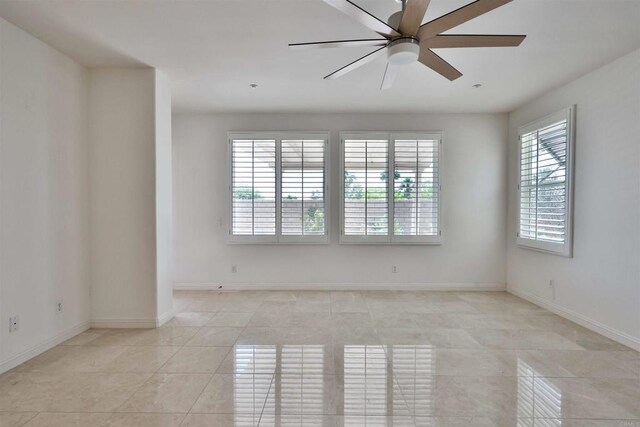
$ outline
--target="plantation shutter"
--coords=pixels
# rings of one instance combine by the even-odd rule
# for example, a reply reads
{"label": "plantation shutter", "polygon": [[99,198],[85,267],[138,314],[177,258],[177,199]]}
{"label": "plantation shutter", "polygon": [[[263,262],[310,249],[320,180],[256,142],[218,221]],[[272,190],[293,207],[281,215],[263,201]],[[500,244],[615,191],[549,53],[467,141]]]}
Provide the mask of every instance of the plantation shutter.
{"label": "plantation shutter", "polygon": [[281,231],[283,236],[299,236],[324,235],[326,231],[325,216],[326,216],[325,201],[325,152],[326,141],[322,139],[282,139],[281,144],[281,165],[282,181],[281,197],[282,225]]}
{"label": "plantation shutter", "polygon": [[388,202],[389,140],[388,136],[374,135],[370,137],[352,138],[348,137],[343,140],[343,168],[344,172],[343,191],[343,236],[376,236],[386,241],[388,234],[388,221],[389,213]]}
{"label": "plantation shutter", "polygon": [[232,205],[232,235],[241,236],[276,236],[276,139],[255,140],[251,139],[235,139],[231,141]]}
{"label": "plantation shutter", "polygon": [[439,161],[440,139],[416,139],[403,138],[394,140],[394,219],[393,232],[394,236],[439,236],[439,193],[440,189],[439,176]]}
{"label": "plantation shutter", "polygon": [[570,160],[570,109],[528,126],[526,130],[520,132],[519,219],[518,236],[520,244],[544,250],[568,254],[570,235]]}

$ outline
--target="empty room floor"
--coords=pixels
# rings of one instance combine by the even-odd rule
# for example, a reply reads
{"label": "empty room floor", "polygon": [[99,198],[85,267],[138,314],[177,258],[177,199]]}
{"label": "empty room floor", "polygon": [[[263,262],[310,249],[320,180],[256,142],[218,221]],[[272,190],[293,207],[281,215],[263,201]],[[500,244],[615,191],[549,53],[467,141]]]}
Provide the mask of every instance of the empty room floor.
{"label": "empty room floor", "polygon": [[505,292],[237,292],[181,291],[175,293],[176,317],[158,330],[91,329],[0,376],[0,426],[301,426],[626,426],[640,426],[640,354]]}

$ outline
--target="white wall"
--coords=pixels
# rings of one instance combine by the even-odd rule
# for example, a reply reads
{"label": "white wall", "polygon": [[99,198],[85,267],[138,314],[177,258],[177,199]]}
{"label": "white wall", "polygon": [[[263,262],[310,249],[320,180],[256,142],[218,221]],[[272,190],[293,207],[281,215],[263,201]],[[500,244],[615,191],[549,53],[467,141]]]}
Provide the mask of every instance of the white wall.
{"label": "white wall", "polygon": [[[0,373],[66,338],[87,328],[90,314],[89,294],[88,165],[87,120],[87,71],[78,64],[6,21],[0,19],[0,300]],[[20,320],[19,331],[9,334],[8,321],[11,315],[18,315]],[[63,300],[63,312],[56,315],[55,306],[57,300]]]}
{"label": "white wall", "polygon": [[[174,277],[177,287],[223,285],[232,287],[259,285],[328,285],[334,287],[385,286],[398,287],[419,284],[443,284],[450,287],[459,284],[505,284],[506,275],[506,182],[507,172],[506,115],[391,115],[387,114],[283,115],[230,115],[187,114],[174,116],[173,131],[174,169],[175,265]],[[443,244],[439,246],[360,246],[338,245],[339,191],[339,130],[444,130],[443,205]],[[227,132],[231,130],[331,130],[330,186],[331,218],[330,230],[331,244],[309,246],[227,245],[228,223]],[[393,264],[398,265],[399,273],[392,274]],[[232,274],[232,264],[237,264],[238,273]]]}
{"label": "white wall", "polygon": [[156,279],[156,212],[155,197],[156,181],[155,160],[155,69],[115,69],[95,69],[90,72],[90,112],[89,116],[91,182],[90,187],[92,315],[92,324],[99,326],[152,326],[157,314]]}
{"label": "white wall", "polygon": [[[509,287],[520,294],[583,322],[640,350],[640,52],[636,51],[544,96],[512,113],[509,119],[509,177],[508,280]],[[521,125],[573,104],[577,104],[576,133],[574,230],[574,257],[570,259],[531,251],[516,246],[517,160],[518,153],[517,130]],[[555,302],[548,284],[551,279],[555,280]]]}
{"label": "white wall", "polygon": [[172,157],[171,134],[171,99],[170,82],[164,74],[156,71],[155,92],[155,122],[156,196],[156,254],[157,276],[157,314],[161,323],[172,317],[173,302],[172,253],[174,243],[172,236],[173,227],[172,212]]}

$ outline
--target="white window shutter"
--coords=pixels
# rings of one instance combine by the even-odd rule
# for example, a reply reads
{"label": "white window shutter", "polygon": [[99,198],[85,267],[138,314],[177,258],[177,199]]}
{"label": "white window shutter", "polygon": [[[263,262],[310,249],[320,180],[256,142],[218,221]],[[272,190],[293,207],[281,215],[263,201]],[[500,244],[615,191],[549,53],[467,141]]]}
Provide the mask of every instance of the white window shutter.
{"label": "white window shutter", "polygon": [[541,120],[522,127],[519,133],[520,148],[518,194],[518,243],[522,246],[570,256],[571,240],[571,224],[572,214],[571,210],[572,144],[572,109],[568,109]]}

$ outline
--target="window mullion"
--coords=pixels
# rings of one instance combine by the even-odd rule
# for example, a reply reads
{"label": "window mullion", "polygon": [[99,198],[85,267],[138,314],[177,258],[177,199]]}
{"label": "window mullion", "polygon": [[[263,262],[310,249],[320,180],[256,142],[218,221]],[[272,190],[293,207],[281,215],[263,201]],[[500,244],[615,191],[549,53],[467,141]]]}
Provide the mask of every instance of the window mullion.
{"label": "window mullion", "polygon": [[304,220],[305,204],[304,179],[305,173],[304,143],[306,142],[303,140],[301,140],[301,235],[304,236],[305,234]]}
{"label": "window mullion", "polygon": [[364,177],[365,175],[364,202],[364,235],[367,236],[368,234],[368,193],[368,141],[365,141],[365,145],[364,166],[365,172]]}
{"label": "window mullion", "polygon": [[535,228],[534,239],[539,241],[538,230],[538,224],[539,220],[538,216],[539,196],[539,176],[540,172],[539,165],[539,151],[540,147],[539,140],[539,133],[540,132],[536,131],[536,152],[535,175],[536,179],[535,186],[535,190],[536,194],[535,199],[535,214],[534,218],[535,222]]}
{"label": "window mullion", "polygon": [[395,188],[395,137],[391,134],[388,139],[387,166],[387,207],[388,211],[387,220],[388,221],[387,228],[388,238],[390,242],[394,241],[395,230],[393,226],[395,215],[394,208],[395,210],[395,200],[394,196]]}
{"label": "window mullion", "polygon": [[282,217],[281,211],[282,203],[282,157],[282,137],[275,137],[275,169],[276,167],[275,176],[275,226],[275,238],[276,242],[280,242],[281,238],[282,224],[281,225]]}
{"label": "window mullion", "polygon": [[255,140],[252,140],[251,147],[252,147],[251,164],[251,171],[252,193],[251,201],[252,223],[252,236],[255,236],[255,178]]}
{"label": "window mullion", "polygon": [[419,196],[419,192],[420,188],[418,172],[419,170],[419,159],[420,155],[419,146],[419,140],[416,140],[416,156],[415,179],[414,189],[416,194],[415,197],[416,202],[415,207],[415,235],[419,235],[419,202],[420,204]]}

